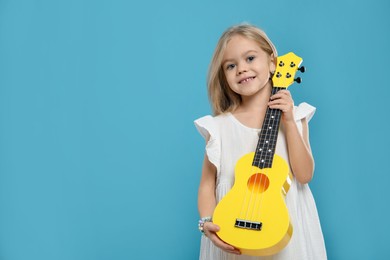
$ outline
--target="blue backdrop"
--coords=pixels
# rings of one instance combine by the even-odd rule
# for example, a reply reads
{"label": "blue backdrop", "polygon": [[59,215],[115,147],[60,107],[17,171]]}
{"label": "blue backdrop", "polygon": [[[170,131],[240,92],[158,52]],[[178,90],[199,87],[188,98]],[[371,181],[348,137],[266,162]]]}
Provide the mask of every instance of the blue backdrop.
{"label": "blue backdrop", "polygon": [[316,163],[315,177],[311,184],[321,218],[329,259],[389,259],[388,240],[390,211],[385,200],[390,179],[387,163],[390,146],[388,116],[390,37],[390,2],[385,0],[273,1],[174,1],[100,1],[84,0],[50,1],[0,0],[0,259],[8,260],[171,259],[198,259],[199,235],[197,228],[197,192],[205,143],[193,126],[193,120],[210,112],[205,85],[208,64],[220,34],[229,26],[245,21],[263,27],[276,45],[280,54],[293,51],[303,57],[307,70],[302,84],[290,87],[296,103],[305,101],[317,107],[317,112],[311,123],[311,141]]}

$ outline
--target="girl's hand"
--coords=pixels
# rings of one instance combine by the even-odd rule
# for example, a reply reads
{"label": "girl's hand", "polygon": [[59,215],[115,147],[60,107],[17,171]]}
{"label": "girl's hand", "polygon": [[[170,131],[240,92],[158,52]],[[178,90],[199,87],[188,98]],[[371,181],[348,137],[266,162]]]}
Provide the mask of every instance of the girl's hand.
{"label": "girl's hand", "polygon": [[273,109],[280,109],[282,112],[282,120],[284,123],[292,121],[294,121],[293,112],[294,104],[290,91],[286,90],[281,90],[276,93],[276,94],[271,96],[269,101],[268,106]]}
{"label": "girl's hand", "polygon": [[227,244],[220,239],[216,234],[216,232],[220,230],[219,226],[216,225],[211,222],[205,222],[203,228],[204,233],[213,243],[213,244],[221,249],[226,252],[239,255],[240,254],[241,254],[239,250],[228,244]]}

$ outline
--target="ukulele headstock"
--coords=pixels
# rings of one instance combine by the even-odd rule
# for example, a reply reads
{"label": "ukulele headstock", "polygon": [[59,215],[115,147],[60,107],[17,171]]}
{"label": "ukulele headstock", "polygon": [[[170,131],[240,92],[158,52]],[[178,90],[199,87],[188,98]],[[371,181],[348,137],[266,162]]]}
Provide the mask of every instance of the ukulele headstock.
{"label": "ukulele headstock", "polygon": [[276,69],[272,79],[274,87],[287,88],[296,81],[298,84],[302,81],[300,77],[294,78],[297,71],[305,72],[305,67],[298,67],[302,64],[303,59],[292,52],[290,52],[282,56],[277,57],[276,64]]}

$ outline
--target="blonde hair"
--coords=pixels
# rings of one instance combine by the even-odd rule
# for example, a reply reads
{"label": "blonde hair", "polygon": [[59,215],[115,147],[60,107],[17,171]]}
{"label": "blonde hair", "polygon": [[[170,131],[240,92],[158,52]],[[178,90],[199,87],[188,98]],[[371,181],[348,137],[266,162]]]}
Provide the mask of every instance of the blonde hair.
{"label": "blonde hair", "polygon": [[209,98],[214,115],[217,115],[226,112],[234,111],[241,103],[241,96],[231,90],[226,80],[222,66],[222,60],[227,44],[233,36],[240,35],[252,40],[259,44],[260,48],[262,49],[271,56],[273,54],[276,59],[277,55],[277,52],[275,47],[263,30],[259,29],[259,28],[249,24],[240,24],[229,28],[223,33],[218,42],[211,61],[209,68],[207,80],[208,92]]}

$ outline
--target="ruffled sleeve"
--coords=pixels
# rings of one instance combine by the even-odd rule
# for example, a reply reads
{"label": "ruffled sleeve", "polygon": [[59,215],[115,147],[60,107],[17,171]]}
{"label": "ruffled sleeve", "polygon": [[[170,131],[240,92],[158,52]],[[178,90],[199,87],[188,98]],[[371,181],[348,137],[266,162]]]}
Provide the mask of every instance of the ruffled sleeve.
{"label": "ruffled sleeve", "polygon": [[217,172],[220,173],[220,162],[221,150],[219,133],[217,125],[214,118],[209,115],[198,119],[194,121],[195,126],[199,132],[207,142],[205,150],[208,158],[211,163],[217,168]]}
{"label": "ruffled sleeve", "polygon": [[307,122],[309,122],[313,116],[316,110],[316,108],[312,106],[307,103],[303,102],[304,103],[299,104],[295,109],[294,117],[296,121],[299,121],[305,118],[306,118]]}

